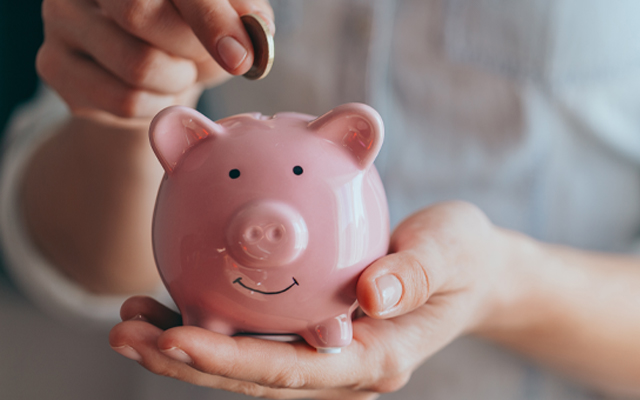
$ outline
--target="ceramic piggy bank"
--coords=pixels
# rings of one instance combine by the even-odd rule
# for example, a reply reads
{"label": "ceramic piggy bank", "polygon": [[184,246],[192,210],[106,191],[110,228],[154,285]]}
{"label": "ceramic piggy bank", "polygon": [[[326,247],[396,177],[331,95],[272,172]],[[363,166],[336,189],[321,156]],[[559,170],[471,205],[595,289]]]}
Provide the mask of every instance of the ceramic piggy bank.
{"label": "ceramic piggy bank", "polygon": [[297,113],[282,113],[266,117],[257,113],[236,115],[214,122],[190,108],[172,107],[164,110],[155,117],[149,130],[152,147],[166,173],[159,189],[153,224],[153,243],[156,260],[163,281],[182,314],[185,325],[194,325],[228,335],[244,333],[277,335],[297,334],[320,352],[337,352],[352,341],[351,315],[357,306],[355,290],[358,277],[364,268],[387,252],[389,233],[388,209],[384,190],[373,162],[383,141],[383,125],[378,113],[367,105],[351,103],[337,107],[319,118]]}

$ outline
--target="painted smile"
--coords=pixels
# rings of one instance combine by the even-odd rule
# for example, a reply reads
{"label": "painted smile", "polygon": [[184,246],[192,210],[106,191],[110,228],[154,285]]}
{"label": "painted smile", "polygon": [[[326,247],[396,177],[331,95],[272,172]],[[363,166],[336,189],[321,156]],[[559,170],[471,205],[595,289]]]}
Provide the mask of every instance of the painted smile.
{"label": "painted smile", "polygon": [[252,288],[249,287],[243,284],[241,280],[243,278],[239,277],[237,279],[233,281],[234,285],[236,283],[248,290],[259,293],[267,295],[271,295],[280,294],[285,292],[292,288],[294,286],[298,286],[299,284],[296,280],[296,279],[292,277],[293,282],[291,285],[284,289],[279,291],[271,292],[267,292]]}

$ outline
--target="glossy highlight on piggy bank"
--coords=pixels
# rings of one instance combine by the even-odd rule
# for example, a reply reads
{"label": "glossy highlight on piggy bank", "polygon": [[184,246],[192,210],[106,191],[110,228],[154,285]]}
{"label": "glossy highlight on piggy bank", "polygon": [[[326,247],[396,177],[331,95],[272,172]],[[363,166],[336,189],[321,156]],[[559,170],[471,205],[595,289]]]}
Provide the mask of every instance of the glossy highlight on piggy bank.
{"label": "glossy highlight on piggy bank", "polygon": [[154,119],[150,127],[151,146],[166,172],[158,193],[153,222],[153,244],[157,265],[163,281],[182,314],[184,324],[199,326],[222,334],[298,335],[320,352],[337,353],[352,340],[352,313],[357,308],[356,283],[361,271],[388,251],[389,219],[385,193],[373,162],[383,142],[383,123],[377,112],[365,104],[351,103],[340,106],[317,118],[299,113],[279,113],[273,116],[264,116],[258,113],[240,114],[214,122],[192,109],[178,106],[163,110]]}

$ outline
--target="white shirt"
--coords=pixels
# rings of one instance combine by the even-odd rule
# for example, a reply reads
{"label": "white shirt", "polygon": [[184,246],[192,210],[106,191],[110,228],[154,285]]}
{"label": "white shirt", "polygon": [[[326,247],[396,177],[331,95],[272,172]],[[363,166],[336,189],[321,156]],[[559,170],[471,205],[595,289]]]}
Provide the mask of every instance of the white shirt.
{"label": "white shirt", "polygon": [[[541,240],[601,251],[632,252],[640,224],[640,63],[640,1],[557,0],[515,1],[508,0],[306,1],[273,0],[277,12],[276,59],[272,72],[265,80],[252,83],[239,78],[205,94],[200,106],[213,119],[241,112],[258,111],[268,115],[282,110],[319,114],[348,101],[364,101],[380,111],[386,126],[386,142],[376,163],[386,186],[393,225],[410,213],[440,200],[463,199],[478,205],[495,224],[526,233]],[[595,399],[599,396],[494,345],[471,337],[457,340],[421,366],[405,389],[382,399]],[[109,320],[116,299],[93,298],[60,276],[39,257],[27,237],[12,235],[20,226],[17,192],[21,170],[28,157],[47,130],[42,127],[26,129],[17,124],[8,149],[2,177],[3,200],[0,205],[3,239],[14,278],[30,297],[56,311],[86,318],[94,306]],[[243,397],[203,389],[144,373],[135,363],[105,354],[96,359],[84,359],[82,346],[70,350],[69,370],[91,376],[94,372],[117,386],[136,399],[205,398],[223,399]],[[60,328],[62,338],[93,334],[77,333],[74,328]],[[32,317],[32,325],[46,327],[53,322]],[[16,329],[35,330],[19,321]],[[104,398],[126,398],[106,392]],[[44,269],[51,279],[38,279]]]}

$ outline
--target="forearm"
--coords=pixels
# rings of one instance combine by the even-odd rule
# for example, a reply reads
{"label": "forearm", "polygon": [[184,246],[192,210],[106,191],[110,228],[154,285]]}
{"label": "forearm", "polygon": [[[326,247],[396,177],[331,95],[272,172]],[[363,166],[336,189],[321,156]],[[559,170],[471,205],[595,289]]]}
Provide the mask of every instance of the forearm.
{"label": "forearm", "polygon": [[634,257],[586,252],[559,246],[542,244],[513,233],[506,233],[512,246],[509,288],[502,297],[501,305],[481,333],[490,338],[602,390],[622,394],[640,394],[640,297],[637,292],[640,287],[640,260]]}
{"label": "forearm", "polygon": [[23,212],[31,237],[44,256],[64,274],[90,291],[98,293],[131,293],[153,289],[158,283],[158,277],[152,255],[150,235],[153,206],[162,171],[151,151],[147,137],[148,121],[116,120],[112,118],[88,118],[72,117],[34,154],[25,174],[22,195]]}

